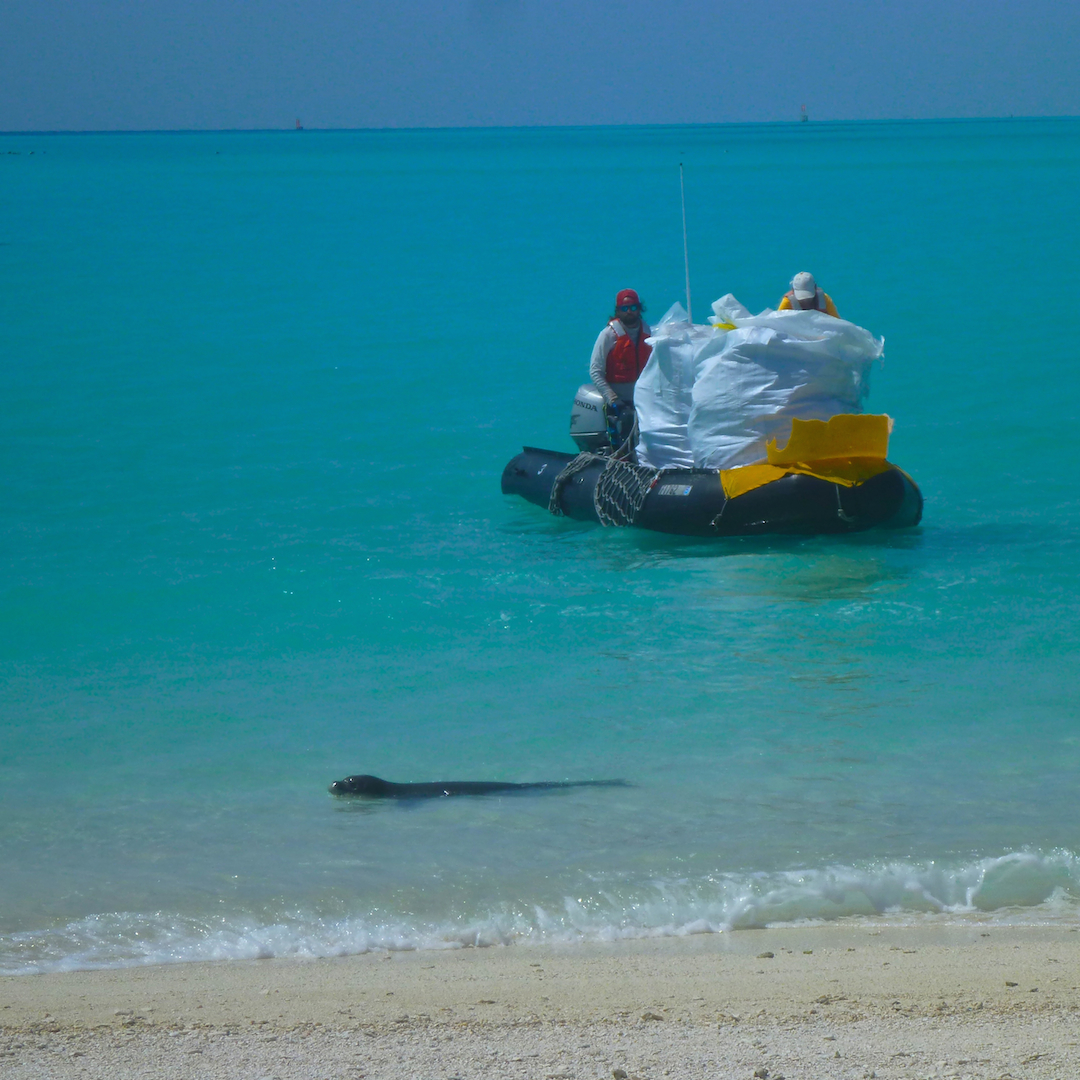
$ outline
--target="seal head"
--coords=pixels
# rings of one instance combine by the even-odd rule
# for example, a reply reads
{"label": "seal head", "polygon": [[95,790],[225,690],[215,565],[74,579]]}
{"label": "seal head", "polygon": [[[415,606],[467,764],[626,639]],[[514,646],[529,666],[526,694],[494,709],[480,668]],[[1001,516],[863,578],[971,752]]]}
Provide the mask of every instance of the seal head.
{"label": "seal head", "polygon": [[328,788],[331,793],[337,795],[352,795],[376,797],[384,797],[390,794],[390,784],[378,777],[366,774],[348,776],[341,780],[334,781]]}

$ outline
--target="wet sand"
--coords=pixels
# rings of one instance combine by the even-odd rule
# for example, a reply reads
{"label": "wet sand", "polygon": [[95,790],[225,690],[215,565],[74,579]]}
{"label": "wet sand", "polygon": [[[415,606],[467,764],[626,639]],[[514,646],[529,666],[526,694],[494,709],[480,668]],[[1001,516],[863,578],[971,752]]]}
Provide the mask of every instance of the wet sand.
{"label": "wet sand", "polygon": [[893,929],[834,925],[560,947],[522,945],[441,952],[380,954],[317,960],[234,961],[0,978],[0,1074],[9,1080],[33,1077],[186,1078],[425,1078],[520,1077],[524,1078],[681,1077],[810,1080],[865,1078],[971,1077],[975,1080],[1068,1080],[1080,1076],[1080,934],[1068,927],[1002,928],[975,924],[955,928]]}

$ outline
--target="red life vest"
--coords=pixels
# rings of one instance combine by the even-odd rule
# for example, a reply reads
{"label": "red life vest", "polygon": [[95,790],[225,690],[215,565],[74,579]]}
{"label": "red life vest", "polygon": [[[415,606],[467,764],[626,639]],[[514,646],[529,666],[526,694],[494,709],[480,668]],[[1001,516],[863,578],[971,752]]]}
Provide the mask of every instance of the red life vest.
{"label": "red life vest", "polygon": [[633,383],[639,377],[647,362],[652,350],[645,340],[652,333],[643,321],[639,324],[639,332],[636,342],[629,334],[618,319],[612,319],[609,324],[616,334],[616,341],[606,359],[605,379],[610,383]]}

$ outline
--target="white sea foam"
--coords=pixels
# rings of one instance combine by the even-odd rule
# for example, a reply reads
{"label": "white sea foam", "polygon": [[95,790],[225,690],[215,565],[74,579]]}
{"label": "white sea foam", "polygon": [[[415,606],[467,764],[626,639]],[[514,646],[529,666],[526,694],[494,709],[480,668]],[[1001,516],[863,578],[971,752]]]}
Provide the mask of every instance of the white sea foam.
{"label": "white sea foam", "polygon": [[874,865],[738,875],[717,874],[697,881],[660,879],[644,883],[598,881],[589,895],[566,896],[559,908],[535,906],[529,911],[506,906],[469,917],[429,923],[375,919],[363,913],[332,918],[295,910],[270,919],[242,916],[201,919],[125,912],[93,915],[61,926],[0,937],[0,974],[21,974],[194,961],[283,957],[328,957],[370,952],[449,949],[521,943],[609,941],[645,937],[678,936],[836,919],[945,922],[978,920],[993,923],[1043,924],[1076,919],[1080,911],[1080,859],[1069,851],[1019,852],[959,865],[893,862]]}

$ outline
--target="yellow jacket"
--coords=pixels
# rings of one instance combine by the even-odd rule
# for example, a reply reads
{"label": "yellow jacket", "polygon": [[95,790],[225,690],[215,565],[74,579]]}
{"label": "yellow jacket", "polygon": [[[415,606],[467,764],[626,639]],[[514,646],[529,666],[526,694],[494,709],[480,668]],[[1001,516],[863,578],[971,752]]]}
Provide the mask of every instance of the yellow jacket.
{"label": "yellow jacket", "polygon": [[[825,303],[825,313],[837,318],[840,317],[831,297],[822,291],[822,295]],[[798,310],[791,300],[791,294],[790,292],[783,297],[777,310]]]}

